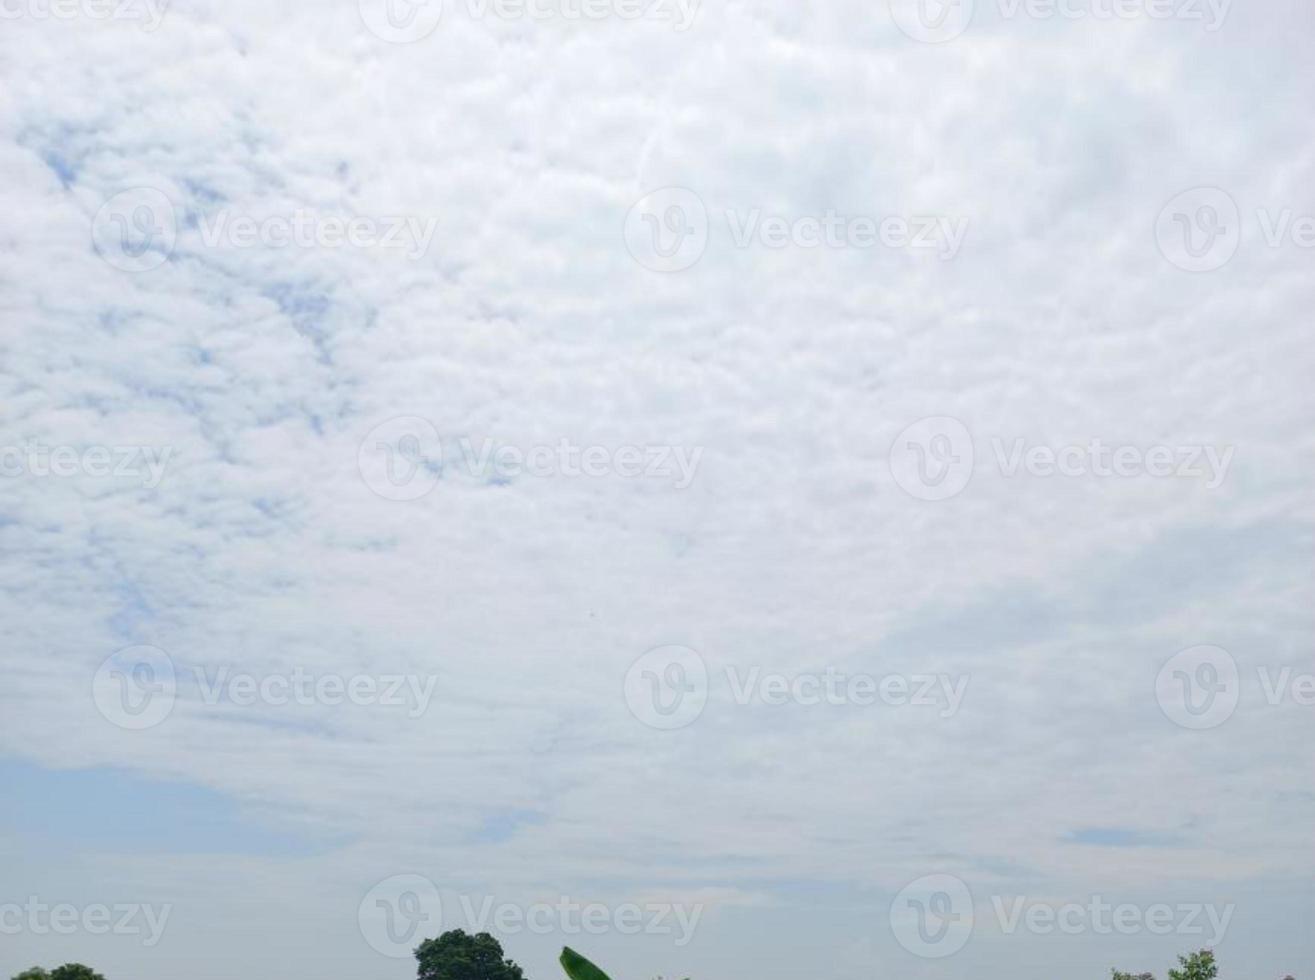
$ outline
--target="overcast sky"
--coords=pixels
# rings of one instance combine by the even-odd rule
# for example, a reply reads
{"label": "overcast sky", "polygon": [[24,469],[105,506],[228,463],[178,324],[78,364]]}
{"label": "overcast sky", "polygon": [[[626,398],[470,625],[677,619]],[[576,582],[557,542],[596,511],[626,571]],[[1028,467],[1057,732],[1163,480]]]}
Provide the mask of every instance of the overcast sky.
{"label": "overcast sky", "polygon": [[492,930],[532,980],[552,980],[562,944],[581,949],[621,980],[1017,980],[1166,970],[1179,952],[1215,944],[1227,980],[1315,974],[1314,616],[1315,284],[1315,9],[1305,0],[886,1],[710,0],[487,0],[307,0],[0,0],[0,619],[0,975],[80,959],[114,980],[398,980],[415,974],[407,947],[446,928]]}

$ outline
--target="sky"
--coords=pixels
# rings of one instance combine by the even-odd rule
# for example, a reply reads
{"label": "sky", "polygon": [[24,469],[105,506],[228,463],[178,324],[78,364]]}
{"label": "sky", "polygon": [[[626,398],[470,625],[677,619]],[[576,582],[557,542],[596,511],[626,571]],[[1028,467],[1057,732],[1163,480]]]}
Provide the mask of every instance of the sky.
{"label": "sky", "polygon": [[1315,344],[1314,8],[1303,0],[831,0],[817,9],[789,0],[305,0],[0,0],[0,667],[0,973],[84,961],[112,980],[397,979],[415,975],[411,947],[449,928],[493,932],[531,980],[560,977],[560,947],[575,947],[620,979],[1043,980],[1168,970],[1185,951],[1213,947],[1226,980],[1315,975],[1315,629]]}

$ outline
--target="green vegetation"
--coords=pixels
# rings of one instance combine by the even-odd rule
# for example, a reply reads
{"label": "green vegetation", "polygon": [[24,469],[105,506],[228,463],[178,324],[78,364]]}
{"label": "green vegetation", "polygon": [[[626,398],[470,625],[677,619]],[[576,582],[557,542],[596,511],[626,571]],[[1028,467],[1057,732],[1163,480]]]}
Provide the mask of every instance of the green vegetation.
{"label": "green vegetation", "polygon": [[494,937],[485,932],[472,936],[461,930],[452,930],[422,943],[415,951],[418,964],[418,980],[523,980],[523,970],[504,955],[502,947]]}
{"label": "green vegetation", "polygon": [[610,980],[607,976],[591,962],[567,946],[561,954],[560,961],[570,980]]}
{"label": "green vegetation", "polygon": [[[1179,958],[1179,968],[1169,970],[1169,980],[1215,980],[1218,976],[1218,968],[1212,950],[1202,950]],[[1135,975],[1114,970],[1112,980],[1155,980],[1152,973],[1143,973]]]}
{"label": "green vegetation", "polygon": [[[500,943],[487,932],[471,936],[462,930],[453,930],[422,943],[415,951],[418,964],[418,980],[524,980],[523,970],[505,955]],[[1179,967],[1168,971],[1168,980],[1218,980],[1218,967],[1212,950],[1201,951],[1179,957]],[[15,976],[12,980],[106,980],[102,976],[83,964],[66,964],[50,971],[35,966]],[[568,947],[563,949],[560,960],[569,980],[610,980],[606,973],[579,953]],[[1152,973],[1130,974],[1115,969],[1111,980],[1156,980]],[[1290,974],[1283,980],[1295,980]]]}
{"label": "green vegetation", "polygon": [[17,975],[13,980],[106,980],[103,976],[85,965],[74,963],[70,963],[49,970],[39,967],[33,967]]}
{"label": "green vegetation", "polygon": [[570,980],[609,980],[608,976],[593,963],[567,946],[563,950],[560,961]]}

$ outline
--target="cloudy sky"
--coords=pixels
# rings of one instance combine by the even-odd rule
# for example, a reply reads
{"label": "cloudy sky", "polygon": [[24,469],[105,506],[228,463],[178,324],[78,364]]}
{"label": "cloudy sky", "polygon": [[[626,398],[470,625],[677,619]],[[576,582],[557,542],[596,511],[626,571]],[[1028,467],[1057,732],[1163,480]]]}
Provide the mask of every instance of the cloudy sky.
{"label": "cloudy sky", "polygon": [[1166,969],[1180,952],[1214,944],[1228,980],[1268,980],[1315,971],[1313,528],[1315,233],[1315,11],[1306,0],[978,0],[974,3],[741,0],[307,1],[0,0],[0,613],[6,626],[0,708],[0,975],[80,959],[116,980],[413,977],[407,947],[448,927],[494,931],[532,980],[550,980],[564,943],[596,958],[615,978],[1007,980]]}

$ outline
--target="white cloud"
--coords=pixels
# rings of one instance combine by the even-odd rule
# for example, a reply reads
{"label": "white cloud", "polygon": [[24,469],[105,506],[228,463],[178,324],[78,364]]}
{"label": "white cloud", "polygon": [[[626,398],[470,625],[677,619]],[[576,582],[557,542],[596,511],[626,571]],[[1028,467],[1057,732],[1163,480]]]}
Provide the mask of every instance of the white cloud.
{"label": "white cloud", "polygon": [[[653,19],[593,23],[475,19],[456,2],[424,42],[391,46],[367,32],[351,2],[275,7],[245,2],[172,4],[157,31],[87,19],[6,21],[0,131],[4,332],[0,336],[0,445],[169,447],[173,456],[157,490],[120,477],[4,479],[5,754],[57,768],[109,766],[210,787],[327,848],[315,858],[223,858],[138,855],[90,865],[89,881],[176,897],[175,923],[156,952],[89,944],[78,951],[129,976],[228,975],[275,959],[336,977],[386,968],[355,934],[355,901],[383,875],[416,870],[455,890],[511,896],[725,896],[688,951],[605,941],[619,970],[741,976],[803,971],[837,948],[837,976],[925,972],[883,933],[889,896],[917,875],[945,869],[982,883],[1021,881],[1038,894],[1254,889],[1312,871],[1308,707],[1269,707],[1254,689],[1225,729],[1179,731],[1154,704],[1155,672],[1177,649],[1209,642],[1229,648],[1243,666],[1310,663],[1310,250],[1265,245],[1258,210],[1315,214],[1308,126],[1310,12],[1294,4],[1236,5],[1215,34],[1188,22],[1006,19],[986,3],[962,38],[925,46],[899,32],[881,4],[706,4],[686,33]],[[187,687],[166,726],[136,734],[109,727],[89,699],[92,673],[118,647],[159,645],[186,668],[438,675],[436,705],[419,720],[388,710],[209,708]],[[672,734],[647,730],[626,710],[621,679],[641,652],[671,642],[696,648],[713,668],[968,673],[962,711],[741,707],[716,685],[699,723]],[[423,500],[399,504],[371,493],[356,468],[362,439],[395,416],[429,418],[450,448],[464,437],[509,445],[700,446],[704,459],[689,489],[640,478],[519,478],[500,486],[451,472]],[[960,418],[985,460],[991,438],[1039,445],[1235,446],[1229,477],[1214,491],[1193,480],[1006,477],[981,465],[963,494],[936,504],[903,493],[885,463],[894,437],[927,415]],[[968,223],[951,261],[905,249],[735,247],[726,212],[779,215],[950,216]],[[220,209],[259,221],[297,213],[437,222],[427,256],[384,249],[207,246],[200,226]],[[1156,215],[1183,190],[1225,187],[1244,221],[1239,252],[1216,273],[1183,273],[1156,248]],[[689,270],[663,276],[636,263],[622,237],[627,211],[651,189],[693,190],[709,212],[707,249]],[[178,234],[168,262],[134,275],[105,262],[92,248],[92,218],[115,193],[147,184],[169,197]],[[1233,972],[1298,970],[1304,934],[1274,940],[1239,917],[1225,949]],[[1180,836],[1179,846],[1103,849],[1063,842],[1089,826]],[[1004,977],[1041,954],[1017,939],[978,971]],[[553,975],[550,944],[517,938],[508,949],[538,975]],[[1081,969],[1133,968],[1109,947],[1082,947]],[[56,868],[23,865],[14,880],[58,891]],[[538,814],[505,835],[480,834],[506,812]],[[801,933],[772,931],[776,908],[791,909]],[[1257,896],[1254,917],[1286,914]],[[1166,961],[1174,941],[1138,953]]]}

